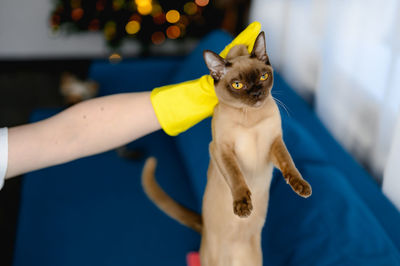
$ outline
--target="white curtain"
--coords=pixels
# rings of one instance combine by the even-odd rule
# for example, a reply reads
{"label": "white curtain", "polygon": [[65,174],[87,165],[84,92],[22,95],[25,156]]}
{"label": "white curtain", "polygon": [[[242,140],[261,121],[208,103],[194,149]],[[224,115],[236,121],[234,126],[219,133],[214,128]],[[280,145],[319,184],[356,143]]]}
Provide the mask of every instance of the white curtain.
{"label": "white curtain", "polygon": [[[396,148],[394,144],[400,142],[400,133],[394,134],[396,126],[399,122],[400,90],[400,0],[253,0],[250,19],[260,21],[267,36],[267,47],[272,63],[284,77],[306,100],[315,104],[317,113],[325,125],[342,145],[356,157],[378,180],[382,181],[383,172],[394,164],[400,164],[400,154],[392,150]],[[395,172],[385,171],[384,187],[400,187],[400,176],[390,177]],[[387,160],[390,153],[392,160]]]}
{"label": "white curtain", "polygon": [[399,161],[400,157],[400,115],[397,121],[397,123],[395,134],[390,152],[389,157],[384,173],[383,186],[383,190],[386,195],[390,198],[400,211],[400,183],[399,179],[400,175],[400,165]]}

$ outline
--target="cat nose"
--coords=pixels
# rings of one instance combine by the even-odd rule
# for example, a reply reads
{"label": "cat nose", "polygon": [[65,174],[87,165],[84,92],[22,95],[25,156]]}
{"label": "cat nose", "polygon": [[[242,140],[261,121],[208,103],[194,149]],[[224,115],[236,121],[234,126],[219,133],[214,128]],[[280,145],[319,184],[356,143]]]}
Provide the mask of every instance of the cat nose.
{"label": "cat nose", "polygon": [[253,91],[249,94],[253,97],[259,97],[262,93],[262,91],[260,90],[256,91]]}

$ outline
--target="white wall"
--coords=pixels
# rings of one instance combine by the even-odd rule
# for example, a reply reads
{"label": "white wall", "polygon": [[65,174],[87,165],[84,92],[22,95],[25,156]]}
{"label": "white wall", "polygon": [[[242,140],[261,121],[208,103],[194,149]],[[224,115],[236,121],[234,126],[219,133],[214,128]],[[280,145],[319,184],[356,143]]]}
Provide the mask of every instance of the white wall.
{"label": "white wall", "polygon": [[[59,58],[84,57],[88,58],[95,57],[102,57],[107,56],[110,52],[101,33],[89,33],[75,34],[68,36],[61,34],[57,36],[52,36],[48,22],[49,21],[50,13],[54,5],[52,0],[0,0],[0,60],[9,59],[39,59],[56,57]],[[137,53],[139,49],[139,44],[132,42],[124,44],[122,51],[126,54],[133,54]]]}

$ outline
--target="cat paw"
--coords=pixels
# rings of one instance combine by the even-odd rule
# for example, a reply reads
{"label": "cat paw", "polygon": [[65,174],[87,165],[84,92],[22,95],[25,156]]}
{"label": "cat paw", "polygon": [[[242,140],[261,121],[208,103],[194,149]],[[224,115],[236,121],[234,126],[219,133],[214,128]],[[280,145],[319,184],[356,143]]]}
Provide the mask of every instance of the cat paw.
{"label": "cat paw", "polygon": [[251,193],[248,189],[244,189],[242,193],[241,192],[237,198],[236,196],[236,200],[234,200],[233,206],[233,210],[235,214],[242,218],[247,217],[250,215],[253,208],[251,198]]}
{"label": "cat paw", "polygon": [[310,184],[305,180],[300,177],[289,175],[285,176],[285,177],[292,188],[298,195],[304,197],[304,198],[308,198],[312,194],[312,190]]}

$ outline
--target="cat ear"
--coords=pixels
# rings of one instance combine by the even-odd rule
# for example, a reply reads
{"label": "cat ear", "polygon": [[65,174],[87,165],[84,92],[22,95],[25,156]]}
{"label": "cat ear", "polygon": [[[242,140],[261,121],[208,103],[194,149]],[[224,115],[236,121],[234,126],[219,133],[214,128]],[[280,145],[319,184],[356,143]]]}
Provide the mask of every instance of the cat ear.
{"label": "cat ear", "polygon": [[222,78],[225,74],[227,65],[230,63],[217,54],[209,50],[204,50],[203,55],[204,59],[207,66],[210,71],[211,76],[215,79],[213,80],[218,80]]}
{"label": "cat ear", "polygon": [[269,59],[267,54],[266,49],[265,33],[262,31],[257,37],[255,41],[255,43],[253,49],[251,53],[251,57],[255,57],[259,60],[264,62],[269,65],[270,65]]}

